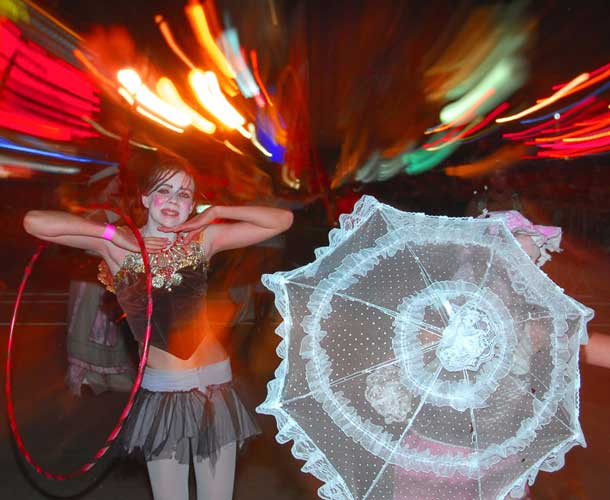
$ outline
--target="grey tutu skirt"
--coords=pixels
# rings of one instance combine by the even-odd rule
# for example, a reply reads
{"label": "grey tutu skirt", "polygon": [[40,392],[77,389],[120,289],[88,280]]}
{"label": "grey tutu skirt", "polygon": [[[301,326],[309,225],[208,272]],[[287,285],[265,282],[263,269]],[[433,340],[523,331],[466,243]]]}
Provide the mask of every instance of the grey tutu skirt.
{"label": "grey tutu skirt", "polygon": [[[146,369],[141,389],[136,396],[134,404],[124,425],[119,442],[124,452],[141,456],[147,461],[172,458],[184,464],[189,464],[191,455],[197,460],[210,459],[215,464],[217,453],[223,446],[234,442],[241,446],[245,440],[261,432],[253,412],[246,407],[239,396],[233,381],[224,382],[227,378],[231,381],[230,366],[227,361],[193,370],[173,371]],[[189,386],[196,386],[188,390],[180,390]],[[225,383],[208,383],[215,380]]]}

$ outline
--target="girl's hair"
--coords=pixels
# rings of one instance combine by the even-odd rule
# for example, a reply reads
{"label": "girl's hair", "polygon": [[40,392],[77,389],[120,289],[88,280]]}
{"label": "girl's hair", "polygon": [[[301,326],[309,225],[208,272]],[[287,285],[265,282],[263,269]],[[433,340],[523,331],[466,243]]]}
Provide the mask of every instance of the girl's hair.
{"label": "girl's hair", "polygon": [[158,186],[180,172],[185,173],[194,180],[194,192],[193,196],[195,205],[203,202],[209,203],[208,199],[200,189],[201,183],[200,176],[191,164],[183,158],[172,154],[153,152],[139,152],[130,159],[127,168],[127,184],[130,188],[126,194],[129,199],[130,211],[137,224],[143,224],[147,215],[146,209],[142,206],[141,197],[149,194]]}

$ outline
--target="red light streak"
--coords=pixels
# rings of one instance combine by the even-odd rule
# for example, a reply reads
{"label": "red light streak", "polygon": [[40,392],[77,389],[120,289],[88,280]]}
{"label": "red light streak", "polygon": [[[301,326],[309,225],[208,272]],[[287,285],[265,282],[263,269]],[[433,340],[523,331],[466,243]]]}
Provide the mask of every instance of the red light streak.
{"label": "red light streak", "polygon": [[572,90],[588,80],[590,76],[586,73],[583,73],[572,80],[564,87],[550,96],[537,101],[537,104],[515,114],[505,117],[496,119],[496,123],[503,123],[516,120],[533,113],[563,98],[572,93]]}
{"label": "red light streak", "polygon": [[188,57],[182,50],[177,43],[174,38],[168,23],[161,15],[155,16],[155,20],[163,37],[167,44],[170,48],[176,55],[180,59],[191,69],[195,69],[195,66]]}
{"label": "red light streak", "polygon": [[28,113],[9,111],[0,108],[0,127],[6,128],[24,133],[42,137],[55,140],[66,141],[71,140],[71,133],[63,127],[56,126],[55,124],[41,120],[37,117]]}
{"label": "red light streak", "polygon": [[505,102],[501,104],[493,111],[478,124],[469,130],[468,131],[469,133],[459,138],[463,139],[471,136],[491,122],[497,116],[509,107],[509,103]]}
{"label": "red light streak", "polygon": [[[558,120],[552,119],[520,132],[503,134],[504,138],[515,140],[525,139],[532,136],[537,132],[546,130],[544,128],[557,124]],[[591,97],[562,114],[561,121],[564,125],[568,122],[564,119],[575,114],[584,107],[595,100],[595,97]]]}
{"label": "red light streak", "polygon": [[273,106],[273,104],[271,100],[267,90],[260,76],[258,64],[258,59],[255,50],[250,50],[250,58],[252,65],[253,73],[257,83],[262,92],[265,99],[268,105]]}
{"label": "red light streak", "polygon": [[[609,69],[610,69],[610,63],[607,64],[588,73],[592,77],[594,77],[604,72]],[[552,87],[552,90],[556,90],[560,89],[566,85],[568,84],[566,83],[562,83],[556,85]]]}

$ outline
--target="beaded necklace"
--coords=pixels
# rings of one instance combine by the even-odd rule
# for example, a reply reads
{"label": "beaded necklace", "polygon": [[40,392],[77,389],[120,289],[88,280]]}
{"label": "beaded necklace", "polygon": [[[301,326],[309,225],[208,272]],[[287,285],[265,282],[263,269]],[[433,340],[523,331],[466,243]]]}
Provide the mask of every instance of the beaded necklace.
{"label": "beaded necklace", "polygon": [[[149,259],[152,277],[152,286],[157,289],[164,288],[170,292],[173,286],[177,286],[182,283],[183,277],[179,270],[189,267],[194,268],[206,260],[202,246],[197,242],[192,242],[184,245],[179,239],[167,249],[158,253],[149,253]],[[98,276],[100,280],[110,290],[114,292],[118,284],[125,280],[130,273],[145,273],[142,254],[129,254],[125,256],[122,266],[112,278],[108,279],[108,271],[105,262],[101,262],[99,268],[100,272]]]}

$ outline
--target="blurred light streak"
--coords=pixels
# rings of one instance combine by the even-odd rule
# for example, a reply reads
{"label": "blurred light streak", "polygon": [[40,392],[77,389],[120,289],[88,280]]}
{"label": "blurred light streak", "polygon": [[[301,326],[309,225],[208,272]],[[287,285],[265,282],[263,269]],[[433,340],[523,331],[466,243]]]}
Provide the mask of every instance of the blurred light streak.
{"label": "blurred light streak", "polygon": [[16,159],[11,157],[0,155],[0,165],[8,167],[12,166],[25,167],[37,171],[60,174],[76,174],[80,172],[80,168],[54,165],[30,161]]}
{"label": "blurred light streak", "polygon": [[433,142],[427,143],[422,145],[422,148],[429,150],[435,150],[434,148],[439,145],[443,143],[447,144],[453,142],[453,139],[459,135],[464,129],[464,127],[459,127],[444,134],[440,134],[439,138]]}
{"label": "blurred light streak", "polygon": [[486,117],[480,122],[473,127],[468,130],[469,133],[460,137],[460,139],[464,139],[472,136],[478,131],[494,120],[496,117],[509,107],[508,101],[501,104]]}
{"label": "blurred light streak", "polygon": [[117,72],[117,79],[122,86],[127,90],[139,105],[135,109],[142,114],[165,126],[167,124],[171,125],[169,128],[173,130],[182,132],[184,128],[192,124],[191,118],[184,112],[176,108],[165,101],[149,89],[143,82],[135,70],[131,69],[122,69]]}
{"label": "blurred light streak", "polygon": [[224,31],[219,38],[219,42],[225,55],[236,75],[235,78],[242,95],[247,98],[252,98],[260,95],[260,90],[253,77],[241,52],[237,30],[233,27]]}
{"label": "blurred light streak", "polygon": [[116,87],[116,83],[114,81],[102,74],[80,49],[76,48],[73,51],[74,57],[98,80],[105,84],[107,86],[113,89],[117,88]]}
{"label": "blurred light streak", "polygon": [[[285,146],[280,143],[283,136],[285,139],[285,131],[280,125],[278,130],[276,123],[278,121],[276,114],[276,109],[269,107],[258,110],[256,118],[256,125],[257,137],[260,143],[265,149],[271,153],[271,161],[278,163],[283,163],[286,150]],[[277,118],[274,120],[270,115],[270,114]]]}
{"label": "blurred light streak", "polygon": [[221,91],[215,74],[210,71],[203,72],[197,68],[190,71],[188,78],[195,95],[202,106],[223,123],[230,128],[237,129],[244,135],[242,131],[246,120],[231,105],[224,96]]}
{"label": "blurred light streak", "polygon": [[[486,39],[486,43],[493,46],[487,49],[490,52],[482,63],[474,64],[474,67],[468,71],[457,85],[446,93],[446,99],[456,99],[463,95],[474,86],[488,74],[493,71],[495,66],[507,58],[521,58],[516,54],[525,46],[529,35],[525,32],[515,32],[511,34],[507,33],[496,41],[497,34],[490,36]],[[506,31],[499,27],[494,31]]]}
{"label": "blurred light streak", "polygon": [[82,163],[94,163],[102,165],[107,165],[114,166],[119,164],[115,162],[110,162],[98,159],[53,152],[45,150],[23,146],[14,143],[4,138],[0,137],[0,149],[10,150],[12,151],[28,153],[51,158],[55,158],[68,161],[72,161]]}
{"label": "blurred light streak", "polygon": [[255,50],[250,50],[250,57],[252,65],[253,73],[257,83],[264,97],[266,102],[269,106],[273,106],[273,103],[265,86],[261,78],[258,65],[258,59],[257,54]]}
{"label": "blurred light streak", "polygon": [[248,131],[250,132],[251,136],[251,141],[254,146],[261,151],[264,155],[268,157],[272,157],[272,153],[265,149],[262,145],[258,140],[256,133],[256,129],[254,125],[250,122],[248,125]]}
{"label": "blurred light streak", "polygon": [[165,127],[178,133],[183,133],[184,129],[176,126],[164,120],[158,116],[150,112],[141,105],[136,106],[136,111],[155,122]]}
{"label": "blurred light streak", "polygon": [[405,170],[407,174],[414,175],[422,173],[434,167],[450,156],[459,146],[459,143],[455,142],[456,143],[451,143],[445,148],[441,150],[431,152],[421,149],[402,155],[402,161],[407,166]]}
{"label": "blurred light streak", "polygon": [[[597,148],[601,147],[610,146],[610,137],[604,139],[599,139],[587,141],[582,143],[578,144],[578,149],[593,148]],[[571,143],[563,142],[556,142],[549,144],[542,144],[538,145],[542,148],[545,148],[559,150],[571,150],[575,148],[575,144]]]}
{"label": "blurred light streak", "polygon": [[480,176],[488,174],[493,171],[509,167],[513,163],[522,158],[528,147],[521,144],[514,145],[509,144],[503,146],[498,150],[487,157],[475,162],[465,164],[449,166],[444,168],[446,175],[455,177],[468,178]]}
{"label": "blurred light streak", "polygon": [[5,85],[15,78],[15,71],[20,82],[35,87],[41,91],[55,95],[75,106],[91,111],[99,110],[99,98],[96,94],[95,88],[84,73],[67,63],[61,60],[48,55],[45,50],[32,42],[24,40],[21,30],[7,20],[0,19],[0,53],[6,57],[6,63],[0,59],[0,70],[5,70]]}
{"label": "blurred light streak", "polygon": [[496,123],[504,123],[518,119],[533,113],[559,100],[569,94],[571,90],[575,88],[583,82],[585,82],[589,77],[588,73],[583,73],[572,80],[564,87],[549,97],[539,101],[537,104],[518,113],[505,117],[496,119]]}
{"label": "blurred light streak", "polygon": [[135,99],[132,96],[127,90],[122,87],[118,87],[117,91],[132,107],[135,103]]}
{"label": "blurred light streak", "polygon": [[459,100],[444,107],[440,113],[440,118],[441,122],[452,126],[463,125],[467,123],[477,115],[477,111],[482,107],[484,102],[492,96],[495,92],[495,88],[481,88],[477,87]]}
{"label": "blurred light streak", "polygon": [[[446,123],[450,122],[470,108],[475,107],[475,103],[481,102],[477,111],[479,115],[485,114],[489,112],[501,102],[507,98],[523,85],[527,75],[525,63],[523,59],[519,57],[508,57],[499,61],[489,73],[467,94],[458,101],[448,105],[442,110],[440,116],[441,122]],[[482,98],[482,96],[486,96],[493,89],[493,97]],[[458,123],[462,123],[461,119]]]}
{"label": "blurred light streak", "polygon": [[540,121],[546,120],[555,116],[553,115],[559,114],[560,116],[574,107],[579,105],[584,102],[589,100],[591,97],[596,96],[605,91],[610,89],[610,81],[583,98],[583,99],[558,110],[537,118],[534,118],[521,121],[522,124],[536,123]]}
{"label": "blurred light streak", "polygon": [[[94,128],[101,134],[119,141],[124,139],[122,137],[109,131],[93,120],[92,120],[83,116],[83,120],[87,121]],[[144,144],[130,139],[129,144],[140,148],[155,151],[158,149],[156,147]]]}
{"label": "blurred light streak", "polygon": [[588,149],[576,149],[560,151],[553,150],[549,150],[539,151],[537,154],[538,157],[558,159],[563,159],[567,160],[573,158],[593,155],[597,155],[606,154],[610,153],[610,148],[606,147],[598,147],[600,148]]}
{"label": "blurred light streak", "polygon": [[[575,123],[575,126],[583,126],[592,125],[600,122],[605,120],[610,117],[610,113],[607,112],[600,115],[596,115],[594,118],[590,119],[586,119],[583,121],[579,121]],[[600,102],[601,107],[605,107],[606,103],[602,103]]]}
{"label": "blurred light streak", "polygon": [[[590,72],[589,73],[590,77],[594,77],[604,72],[609,69],[610,69],[610,63],[607,64]],[[556,85],[552,87],[552,90],[558,90],[568,84],[566,83],[562,83]]]}
{"label": "blurred light streak", "polygon": [[252,134],[242,126],[240,126],[235,129],[242,135],[242,136],[249,140],[252,138]]}
{"label": "blurred light streak", "polygon": [[498,125],[494,125],[478,133],[461,140],[460,143],[463,144],[469,144],[480,140],[485,137],[489,136],[494,133],[500,128]]}
{"label": "blurred light streak", "polygon": [[[564,97],[573,94],[591,86],[598,82],[610,77],[610,69],[607,69],[601,74],[593,78],[592,79],[589,73],[589,78],[584,82],[581,83],[575,87],[569,90]],[[564,86],[561,90],[565,89],[570,84]]]}
{"label": "blurred light streak", "polygon": [[463,137],[465,133],[469,132],[473,128],[474,128],[476,124],[468,126],[459,132],[454,136],[449,137],[445,140],[442,140],[441,144],[436,145],[429,147],[421,146],[430,151],[437,151],[446,147],[450,144],[457,142]]}
{"label": "blurred light streak", "polygon": [[[424,74],[424,92],[430,101],[458,100],[483,83],[486,78],[494,78],[494,73],[500,74],[500,83],[484,84],[483,88],[491,86],[498,90],[497,100],[486,109],[481,110],[481,114],[485,114],[511,94],[524,83],[527,74],[525,57],[522,53],[527,44],[535,23],[526,16],[525,2],[510,2],[476,7],[460,22],[461,26],[438,60]],[[461,17],[461,13],[455,12],[456,19]]]}
{"label": "blurred light streak", "polygon": [[87,181],[87,185],[91,185],[101,180],[106,178],[111,177],[119,173],[120,171],[119,166],[113,167],[107,167],[98,171],[89,177]]}
{"label": "blurred light streak", "polygon": [[167,102],[178,109],[189,115],[192,121],[192,125],[199,130],[207,134],[213,134],[216,130],[216,125],[203,117],[184,102],[173,82],[168,77],[161,77],[158,81],[156,87],[157,94]]}
{"label": "blurred light streak", "polygon": [[4,16],[13,21],[17,22],[21,22],[28,23],[30,20],[29,12],[23,2],[19,0],[0,0],[0,16]]}
{"label": "blurred light streak", "polygon": [[70,131],[64,127],[57,126],[53,123],[40,119],[32,114],[13,111],[8,111],[0,108],[0,127],[2,127],[28,134],[55,140],[68,141],[72,139]]}
{"label": "blurred light streak", "polygon": [[[445,99],[448,91],[462,79],[464,75],[473,70],[483,52],[477,51],[474,58],[469,56],[473,46],[483,46],[479,43],[490,30],[493,24],[492,13],[490,9],[481,8],[473,10],[463,24],[450,45],[443,53],[440,59],[426,71],[425,76],[429,78],[434,78],[436,84],[434,88],[427,91],[429,98],[436,101]],[[465,73],[459,72],[465,62],[468,66]],[[442,77],[447,78],[441,83],[436,83]]]}
{"label": "blurred light streak", "polygon": [[77,40],[77,41],[81,42],[83,41],[81,36],[49,13],[41,8],[34,2],[30,0],[23,0],[30,8],[34,10],[39,14],[47,19],[53,24],[59,27],[64,31]]}
{"label": "blurred light streak", "polygon": [[26,71],[17,65],[14,65],[11,69],[10,74],[5,83],[4,87],[12,90],[19,94],[28,93],[28,98],[32,101],[47,106],[56,107],[61,110],[63,114],[70,114],[78,116],[83,112],[90,114],[99,110],[98,108],[88,104],[65,92],[59,91],[47,81],[42,80]]}
{"label": "blurred light streak", "polygon": [[296,190],[300,189],[301,181],[294,174],[287,164],[282,164],[281,169],[281,177],[283,182],[288,186]]}
{"label": "blurred light streak", "polygon": [[229,141],[228,140],[224,140],[223,143],[227,148],[236,153],[242,156],[244,156],[246,155]]}
{"label": "blurred light streak", "polygon": [[202,4],[205,16],[212,38],[216,39],[222,31],[222,28],[220,23],[215,0],[204,0]]}
{"label": "blurred light streak", "polygon": [[191,0],[189,4],[185,7],[186,14],[197,39],[200,44],[208,53],[220,71],[228,78],[235,79],[236,75],[222,52],[217,45],[212,34],[203,8],[201,4],[195,0]]}
{"label": "blurred light streak", "polygon": [[174,38],[169,26],[169,25],[162,15],[156,15],[155,20],[163,37],[167,44],[170,48],[190,69],[194,69],[195,66],[186,55],[178,45]]}
{"label": "blurred light streak", "polygon": [[[600,133],[588,136],[580,137],[571,137],[563,139],[563,142],[581,142],[598,139],[604,137],[610,136],[610,131],[609,129],[605,129],[605,131]],[[610,122],[605,122],[606,124]]]}
{"label": "blurred light streak", "polygon": [[75,137],[91,136],[95,135],[88,125],[82,121],[78,115],[62,113],[61,108],[36,102],[30,96],[21,94],[10,88],[5,87],[2,106],[7,109],[14,109],[29,113],[43,119],[47,119],[50,122],[69,128],[73,133]]}
{"label": "blurred light streak", "polygon": [[268,5],[269,5],[272,23],[275,26],[279,25],[278,24],[278,19],[275,5],[274,0],[268,0]]}
{"label": "blurred light streak", "polygon": [[2,75],[2,83],[3,97],[0,103],[0,126],[28,134],[55,140],[65,141],[77,138],[95,137],[97,134],[89,124],[82,119],[82,115],[90,116],[99,111],[100,100],[97,94],[97,90],[85,73],[64,61],[48,54],[44,48],[27,39],[18,27],[6,19],[0,18],[0,71]]}
{"label": "blurred light streak", "polygon": [[[370,182],[376,180],[377,168],[380,161],[381,156],[379,151],[373,151],[369,157],[357,170],[354,177],[355,180],[361,182]],[[403,166],[401,158],[401,167]]]}
{"label": "blurred light streak", "polygon": [[574,130],[571,132],[555,136],[535,138],[534,141],[536,143],[553,142],[567,139],[582,133],[586,133],[597,130],[602,127],[610,123],[610,119],[606,119],[599,122],[593,125],[579,129],[580,130]]}
{"label": "blurred light streak", "polygon": [[[537,133],[545,131],[546,127],[557,126],[557,120],[553,119],[553,114],[550,114],[551,119],[543,123],[519,132],[503,134],[503,137],[514,140],[525,139],[531,137]],[[595,100],[594,96],[583,100],[573,106],[561,116],[560,120],[565,123],[565,119],[570,117],[589,104],[593,103]]]}
{"label": "blurred light streak", "polygon": [[27,179],[33,177],[32,172],[30,169],[19,167],[15,167],[7,166],[9,167],[0,166],[0,179],[7,178],[23,178]]}

